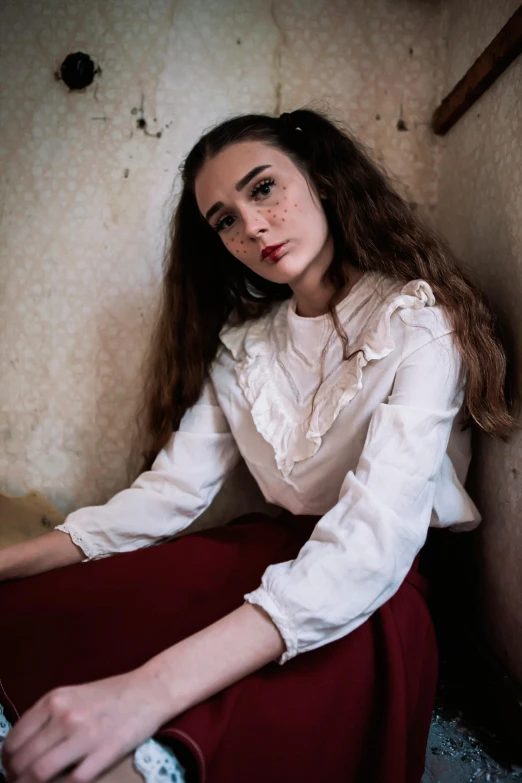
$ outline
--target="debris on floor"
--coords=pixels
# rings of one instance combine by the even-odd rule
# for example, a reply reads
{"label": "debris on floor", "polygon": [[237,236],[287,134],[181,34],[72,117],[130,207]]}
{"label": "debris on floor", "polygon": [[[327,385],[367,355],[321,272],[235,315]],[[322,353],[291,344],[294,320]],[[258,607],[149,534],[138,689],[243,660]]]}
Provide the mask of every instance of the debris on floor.
{"label": "debris on floor", "polygon": [[[494,758],[490,753],[491,747],[476,735],[479,734],[464,722],[462,712],[452,716],[448,710],[438,705],[433,714],[427,748],[426,770],[421,783],[470,783],[477,780],[481,783],[501,781],[511,781],[522,783],[522,767],[510,763],[504,759]],[[492,745],[497,747],[497,739],[492,737]]]}

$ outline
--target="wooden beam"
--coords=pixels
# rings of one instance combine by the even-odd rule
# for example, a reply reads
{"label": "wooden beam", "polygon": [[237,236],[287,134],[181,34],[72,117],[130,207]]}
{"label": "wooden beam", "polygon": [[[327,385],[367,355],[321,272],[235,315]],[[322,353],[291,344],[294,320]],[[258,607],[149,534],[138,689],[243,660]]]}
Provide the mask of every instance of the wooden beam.
{"label": "wooden beam", "polygon": [[522,51],[522,4],[483,52],[476,60],[464,76],[444,99],[434,113],[432,120],[432,128],[436,135],[444,135],[495,81]]}

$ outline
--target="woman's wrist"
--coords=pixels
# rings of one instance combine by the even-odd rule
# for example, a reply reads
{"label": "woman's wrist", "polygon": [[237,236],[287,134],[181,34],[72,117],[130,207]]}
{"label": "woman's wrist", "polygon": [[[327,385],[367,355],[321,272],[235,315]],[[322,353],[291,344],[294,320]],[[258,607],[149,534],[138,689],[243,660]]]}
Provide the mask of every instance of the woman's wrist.
{"label": "woman's wrist", "polygon": [[76,546],[68,534],[60,531],[53,531],[36,538],[10,546],[0,550],[0,582],[35,575],[56,568],[81,562],[85,557],[80,547]]}
{"label": "woman's wrist", "polygon": [[148,690],[158,701],[158,709],[165,722],[224,689],[267,664],[278,659],[285,652],[285,645],[276,627],[266,613],[258,607],[246,603],[212,625],[187,638],[151,659],[134,673],[137,681],[146,681]]}
{"label": "woman's wrist", "polygon": [[176,690],[175,685],[176,680],[162,654],[160,654],[135,670],[131,673],[132,679],[138,691],[146,694],[147,702],[153,706],[157,715],[158,727],[166,723],[189,708],[188,700],[183,698],[182,689]]}

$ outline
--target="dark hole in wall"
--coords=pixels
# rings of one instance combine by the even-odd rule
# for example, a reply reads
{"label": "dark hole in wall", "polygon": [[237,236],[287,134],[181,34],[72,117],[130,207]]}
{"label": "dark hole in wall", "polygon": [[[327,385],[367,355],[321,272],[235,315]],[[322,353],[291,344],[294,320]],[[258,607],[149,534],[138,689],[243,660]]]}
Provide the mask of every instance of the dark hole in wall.
{"label": "dark hole in wall", "polygon": [[70,90],[81,90],[86,88],[91,85],[96,74],[101,73],[101,68],[97,67],[91,57],[87,54],[83,52],[76,52],[68,55],[63,61],[58,72],[55,73],[55,79],[63,81]]}

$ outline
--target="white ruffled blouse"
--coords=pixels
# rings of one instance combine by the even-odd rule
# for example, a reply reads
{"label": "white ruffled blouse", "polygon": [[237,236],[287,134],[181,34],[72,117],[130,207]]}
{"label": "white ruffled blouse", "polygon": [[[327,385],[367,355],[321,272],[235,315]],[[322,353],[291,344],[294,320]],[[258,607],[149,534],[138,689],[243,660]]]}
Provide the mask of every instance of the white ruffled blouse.
{"label": "white ruffled blouse", "polygon": [[179,535],[205,510],[242,456],[267,501],[299,514],[322,516],[296,559],[267,567],[259,587],[244,599],[265,609],[279,629],[287,648],[279,663],[339,638],[354,630],[397,591],[425,540],[429,526],[468,530],[478,525],[481,516],[463,487],[470,460],[470,429],[462,430],[464,387],[462,362],[453,340],[450,325],[426,281],[414,280],[403,286],[380,274],[365,273],[336,308],[348,339],[348,359],[344,360],[341,341],[328,314],[313,318],[297,316],[295,298],[276,304],[264,318],[234,327],[227,325],[221,332],[222,345],[200,400],[186,415],[149,470],[104,505],[75,510],[58,529],[67,532],[90,560],[145,546]]}

